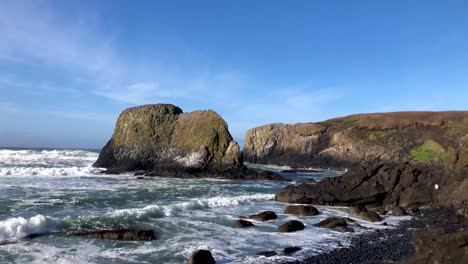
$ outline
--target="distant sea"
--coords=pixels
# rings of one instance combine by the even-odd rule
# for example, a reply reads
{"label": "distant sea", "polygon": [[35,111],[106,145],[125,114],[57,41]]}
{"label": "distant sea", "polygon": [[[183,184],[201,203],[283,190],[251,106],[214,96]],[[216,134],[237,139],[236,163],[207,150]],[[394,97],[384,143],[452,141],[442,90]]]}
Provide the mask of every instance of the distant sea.
{"label": "distant sea", "polygon": [[[392,223],[397,223],[401,218],[389,217],[384,220],[391,225],[385,227],[379,224],[370,224],[355,218],[361,224],[372,229],[361,229],[351,235],[311,226],[329,216],[345,216],[354,218],[346,208],[334,207],[317,207],[322,214],[312,217],[297,217],[283,214],[285,205],[274,201],[274,193],[291,183],[260,181],[242,181],[203,179],[183,179],[152,177],[139,180],[133,175],[101,175],[102,169],[92,167],[99,154],[97,150],[18,148],[0,148],[0,263],[184,263],[195,249],[210,249],[218,263],[278,263],[302,258],[338,247],[347,246],[351,236],[379,228],[391,228]],[[64,236],[64,232],[84,230],[111,229],[117,228],[135,228],[154,229],[158,235],[158,240],[146,242],[113,241]],[[241,216],[246,216],[266,210],[274,210],[278,215],[278,220],[266,222],[254,222],[255,227],[247,229],[232,229],[233,222]],[[274,232],[278,225],[290,219],[296,219],[306,224],[306,230],[288,234]],[[260,251],[273,250],[280,253],[287,246],[298,246],[302,248],[294,257],[278,256],[267,258],[255,254]],[[296,180],[306,177],[318,180],[339,175],[340,172],[326,170],[319,173],[301,174],[281,173]],[[266,169],[280,172],[287,167],[251,165],[258,169]],[[32,239],[27,238],[33,234],[44,234]]]}

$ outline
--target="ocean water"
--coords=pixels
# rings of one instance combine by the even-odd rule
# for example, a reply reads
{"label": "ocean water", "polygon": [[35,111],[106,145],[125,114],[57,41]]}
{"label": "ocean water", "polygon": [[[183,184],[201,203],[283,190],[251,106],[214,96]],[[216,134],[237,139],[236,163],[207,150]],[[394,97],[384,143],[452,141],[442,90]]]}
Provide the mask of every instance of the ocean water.
{"label": "ocean water", "polygon": [[[291,183],[260,181],[241,181],[202,179],[179,179],[155,177],[138,180],[134,175],[101,175],[102,170],[91,166],[98,156],[98,152],[79,150],[0,149],[0,263],[184,263],[195,249],[210,249],[218,263],[279,263],[289,260],[299,259],[335,248],[347,246],[351,236],[381,228],[389,228],[408,217],[388,217],[383,220],[391,225],[385,227],[379,223],[371,224],[354,217],[343,207],[318,207],[322,214],[311,217],[299,217],[282,214],[285,204],[273,201],[274,193]],[[85,230],[108,229],[115,228],[137,228],[154,229],[158,235],[158,240],[145,242],[114,241],[65,236],[62,232]],[[314,227],[313,224],[330,216],[349,216],[365,227],[352,234],[345,234]],[[240,217],[264,211],[273,210],[279,215],[277,220],[263,223],[254,221],[255,227],[246,229],[234,229],[231,224]],[[306,225],[306,230],[289,234],[275,232],[277,226],[291,219],[298,219]],[[280,252],[287,246],[298,246],[304,249],[292,257],[278,256],[268,258],[255,255],[258,251],[273,250]],[[319,179],[337,176],[342,172],[326,170],[320,173],[302,174],[284,174],[296,180],[303,177]],[[259,169],[281,170],[285,167],[251,165]],[[33,234],[44,234],[32,239],[27,237]]]}

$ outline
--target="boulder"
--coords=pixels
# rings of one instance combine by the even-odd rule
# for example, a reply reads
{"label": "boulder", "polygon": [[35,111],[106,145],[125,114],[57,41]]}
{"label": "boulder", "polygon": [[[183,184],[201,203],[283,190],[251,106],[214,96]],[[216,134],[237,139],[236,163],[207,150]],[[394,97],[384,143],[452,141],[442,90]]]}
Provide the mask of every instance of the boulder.
{"label": "boulder", "polygon": [[366,212],[367,210],[367,208],[363,206],[355,206],[351,208],[351,212],[354,214],[360,214],[362,212]]}
{"label": "boulder", "polygon": [[67,235],[72,236],[79,236],[89,238],[107,239],[112,240],[117,240],[140,241],[147,241],[156,239],[156,233],[152,230],[128,229],[120,229],[116,230],[105,230],[91,231],[79,232],[67,233]]}
{"label": "boulder", "polygon": [[311,216],[318,215],[319,213],[318,209],[312,206],[308,205],[289,205],[285,208],[284,213],[286,214],[290,214],[302,216]]}
{"label": "boulder", "polygon": [[215,264],[216,262],[213,257],[210,251],[208,250],[199,250],[195,252],[194,252],[191,256],[187,262],[187,264]]}
{"label": "boulder", "polygon": [[233,139],[229,132],[226,122],[216,113],[210,110],[185,113],[178,107],[170,104],[154,104],[129,108],[122,112],[118,119],[112,138],[102,150],[94,166],[105,168],[112,173],[117,173],[131,171],[145,171],[157,173],[161,175],[192,172],[209,171],[222,171],[239,169],[242,165],[242,161],[239,146]]}
{"label": "boulder", "polygon": [[291,256],[292,255],[298,251],[302,250],[301,249],[300,247],[287,247],[283,250],[283,254],[287,256]]}
{"label": "boulder", "polygon": [[402,216],[407,215],[407,214],[404,208],[398,206],[393,208],[392,207],[391,215],[396,216]]}
{"label": "boulder", "polygon": [[[325,219],[314,225],[315,226],[324,228],[328,228],[339,232],[354,232],[353,228],[348,227],[348,222],[354,222],[354,220],[346,218],[334,217],[330,217]],[[353,221],[348,221],[350,220],[352,220]]]}
{"label": "boulder", "polygon": [[277,254],[277,252],[273,251],[259,251],[261,252],[257,252],[256,255],[268,257],[276,256]]}
{"label": "boulder", "polygon": [[468,263],[468,229],[462,229],[458,230],[453,233],[447,233],[441,229],[422,229],[414,232],[412,242],[414,246],[416,253],[407,263],[412,264],[441,263]]}
{"label": "boulder", "polygon": [[375,212],[370,210],[369,210],[367,211],[366,211],[359,213],[359,216],[365,220],[371,222],[378,222],[382,220],[380,216]]}
{"label": "boulder", "polygon": [[277,232],[294,232],[302,230],[306,227],[304,225],[302,222],[295,220],[291,220],[281,225],[277,228]]}
{"label": "boulder", "polygon": [[257,214],[251,215],[250,214],[249,218],[257,221],[261,221],[263,222],[271,220],[277,219],[277,216],[275,212],[271,211],[265,211]]}
{"label": "boulder", "polygon": [[242,228],[251,227],[255,225],[251,222],[246,220],[240,219],[238,220],[236,220],[233,226],[235,228]]}

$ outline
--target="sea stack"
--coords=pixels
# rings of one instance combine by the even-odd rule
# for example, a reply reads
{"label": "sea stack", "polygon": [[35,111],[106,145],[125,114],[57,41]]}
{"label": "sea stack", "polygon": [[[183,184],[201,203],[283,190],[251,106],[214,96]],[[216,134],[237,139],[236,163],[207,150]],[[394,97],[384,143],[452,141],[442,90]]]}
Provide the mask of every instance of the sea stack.
{"label": "sea stack", "polygon": [[235,174],[243,169],[241,154],[238,143],[234,140],[229,132],[227,123],[215,112],[210,110],[183,113],[182,109],[174,105],[168,104],[153,104],[129,108],[122,112],[119,117],[112,137],[102,150],[94,166],[97,167],[106,168],[108,173],[138,172],[163,176],[175,176],[179,177],[210,174],[223,175]]}

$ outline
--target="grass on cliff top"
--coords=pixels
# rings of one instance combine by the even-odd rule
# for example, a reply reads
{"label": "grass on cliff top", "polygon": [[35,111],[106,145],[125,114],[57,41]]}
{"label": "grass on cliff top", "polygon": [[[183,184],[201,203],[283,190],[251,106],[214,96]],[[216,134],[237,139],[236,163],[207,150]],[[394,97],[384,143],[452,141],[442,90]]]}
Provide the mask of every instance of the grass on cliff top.
{"label": "grass on cliff top", "polygon": [[422,161],[441,160],[446,158],[447,157],[447,153],[443,147],[442,145],[441,145],[437,142],[433,140],[427,140],[425,143],[419,146],[412,149],[410,153],[411,155],[412,160],[418,161]]}
{"label": "grass on cliff top", "polygon": [[359,126],[359,120],[349,119],[341,119],[339,120],[335,119],[331,119],[329,120],[323,121],[322,123],[326,125],[340,125],[348,127],[355,127]]}

